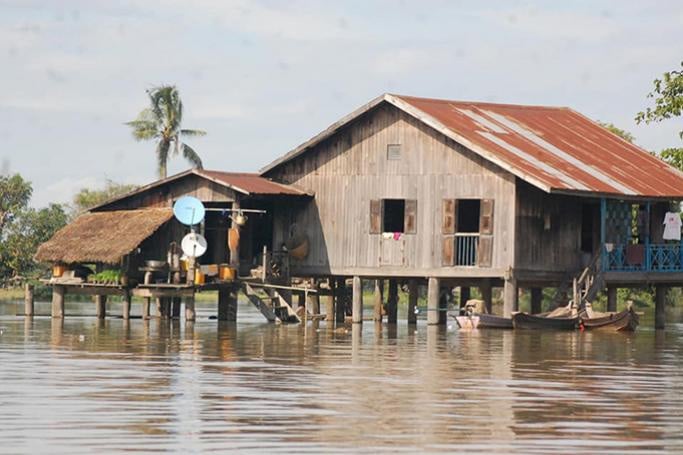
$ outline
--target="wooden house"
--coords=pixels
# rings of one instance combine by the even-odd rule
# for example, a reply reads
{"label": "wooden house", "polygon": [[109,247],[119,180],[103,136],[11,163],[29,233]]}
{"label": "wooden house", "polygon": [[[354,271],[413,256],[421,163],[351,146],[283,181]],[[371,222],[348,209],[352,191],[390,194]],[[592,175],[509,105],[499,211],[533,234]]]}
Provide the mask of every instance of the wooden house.
{"label": "wooden house", "polygon": [[[615,306],[616,287],[657,283],[663,286],[683,283],[681,242],[662,239],[664,214],[683,196],[683,174],[642,149],[626,141],[581,114],[564,107],[526,106],[428,99],[386,94],[378,97],[261,170],[261,176],[313,193],[315,197],[293,207],[276,207],[274,240],[277,244],[293,227],[305,233],[311,245],[309,257],[291,264],[292,274],[303,276],[335,276],[364,278],[429,279],[429,286],[480,286],[486,299],[490,299],[490,286],[504,286],[506,316],[517,308],[518,287],[532,288],[532,306],[538,311],[542,286],[575,286],[571,291],[575,298],[592,298],[599,289],[608,286],[610,306]],[[431,308],[431,322],[438,322],[436,308]]]}

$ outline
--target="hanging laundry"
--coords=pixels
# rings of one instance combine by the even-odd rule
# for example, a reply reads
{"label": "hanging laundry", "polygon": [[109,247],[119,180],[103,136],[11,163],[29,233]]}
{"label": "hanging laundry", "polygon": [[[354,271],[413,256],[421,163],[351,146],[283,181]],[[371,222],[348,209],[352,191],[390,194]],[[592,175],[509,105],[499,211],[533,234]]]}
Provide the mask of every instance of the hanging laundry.
{"label": "hanging laundry", "polygon": [[395,232],[393,235],[393,239],[396,240],[400,240],[401,236],[401,233],[399,232]]}
{"label": "hanging laundry", "polygon": [[674,212],[666,212],[663,224],[664,226],[663,240],[681,240],[681,230],[682,222],[679,214]]}

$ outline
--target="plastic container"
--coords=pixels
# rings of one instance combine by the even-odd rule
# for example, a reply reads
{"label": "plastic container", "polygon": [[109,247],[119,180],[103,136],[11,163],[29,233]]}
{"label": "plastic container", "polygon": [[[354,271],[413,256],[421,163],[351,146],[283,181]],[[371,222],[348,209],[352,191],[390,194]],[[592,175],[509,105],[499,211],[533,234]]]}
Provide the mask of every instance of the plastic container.
{"label": "plastic container", "polygon": [[235,279],[236,275],[236,270],[228,265],[220,265],[219,270],[219,279],[223,281],[231,281]]}
{"label": "plastic container", "polygon": [[196,270],[195,273],[195,279],[194,281],[195,285],[201,285],[205,284],[205,274],[198,270]]}

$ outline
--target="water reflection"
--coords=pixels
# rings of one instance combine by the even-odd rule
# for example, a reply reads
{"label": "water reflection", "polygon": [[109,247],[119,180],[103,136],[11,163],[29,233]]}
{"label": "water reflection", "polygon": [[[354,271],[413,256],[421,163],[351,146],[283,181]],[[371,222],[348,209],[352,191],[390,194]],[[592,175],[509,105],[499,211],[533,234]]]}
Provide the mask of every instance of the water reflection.
{"label": "water reflection", "polygon": [[97,452],[119,450],[169,450],[187,452],[215,450],[373,452],[380,450],[519,453],[540,452],[569,453],[683,451],[683,376],[681,368],[683,329],[673,324],[667,333],[644,330],[634,335],[501,331],[459,332],[441,327],[364,324],[331,329],[321,322],[305,326],[273,326],[254,321],[236,324],[202,320],[198,322],[80,318],[57,319],[0,318],[0,407],[0,438],[5,452]]}

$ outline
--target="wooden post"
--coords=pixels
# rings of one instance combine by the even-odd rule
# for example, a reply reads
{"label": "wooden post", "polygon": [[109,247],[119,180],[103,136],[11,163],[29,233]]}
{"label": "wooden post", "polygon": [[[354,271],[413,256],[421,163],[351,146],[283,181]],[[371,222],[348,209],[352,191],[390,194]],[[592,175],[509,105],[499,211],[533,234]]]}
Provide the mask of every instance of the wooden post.
{"label": "wooden post", "polygon": [[234,286],[229,286],[231,287],[219,289],[218,296],[218,320],[223,321],[236,322],[238,297],[237,290]]}
{"label": "wooden post", "polygon": [[330,294],[325,296],[325,309],[326,321],[328,322],[328,326],[331,327],[334,322],[335,307],[334,292],[335,283],[333,278],[328,278],[328,285]]}
{"label": "wooden post", "polygon": [[418,285],[416,279],[410,279],[408,283],[409,294],[408,301],[408,309],[407,320],[409,325],[413,325],[417,323],[417,313],[416,313],[418,298]]}
{"label": "wooden post", "polygon": [[490,281],[487,281],[482,284],[480,288],[480,292],[485,305],[486,310],[488,314],[492,314],[492,287]]}
{"label": "wooden post", "polygon": [[398,283],[396,279],[390,279],[389,284],[387,304],[387,322],[390,324],[397,324],[398,302]]}
{"label": "wooden post", "polygon": [[438,306],[439,310],[438,313],[439,325],[447,325],[447,320],[448,302],[448,298],[449,294],[452,295],[452,288],[447,288],[449,292],[442,292],[442,288],[439,288],[439,302]]}
{"label": "wooden post", "polygon": [[[238,241],[230,245],[230,266],[236,269],[236,276],[239,276],[240,260],[240,242]],[[236,216],[239,212],[232,211],[232,215],[231,228],[236,229],[239,234],[240,228],[235,221]],[[232,209],[237,210],[241,208],[239,200],[235,200],[232,204]],[[264,271],[265,274],[265,268]]]}
{"label": "wooden post", "polygon": [[535,287],[530,289],[531,299],[531,314],[537,314],[542,312],[542,299],[543,295],[542,292],[542,288]]}
{"label": "wooden post", "polygon": [[122,316],[124,320],[129,320],[130,318],[132,299],[130,292],[126,291],[124,294],[123,298],[122,307]]}
{"label": "wooden post", "polygon": [[142,318],[146,320],[150,318],[150,314],[151,298],[147,297],[148,298],[144,298],[143,302],[142,313]]}
{"label": "wooden post", "polygon": [[431,277],[428,279],[427,302],[427,323],[430,325],[439,325],[439,311],[440,283],[438,278]]}
{"label": "wooden post", "polygon": [[191,322],[195,321],[196,316],[195,311],[195,298],[193,293],[193,295],[185,297],[185,320]]}
{"label": "wooden post", "polygon": [[665,286],[656,286],[655,291],[655,329],[664,329],[666,320],[665,309],[665,300],[667,289]]}
{"label": "wooden post", "polygon": [[181,307],[181,298],[179,297],[173,297],[171,301],[172,302],[171,311],[171,317],[174,319],[180,319]]}
{"label": "wooden post", "polygon": [[348,291],[346,287],[346,282],[345,278],[338,278],[334,293],[335,297],[335,303],[336,323],[344,323],[346,314],[346,305],[348,298]]}
{"label": "wooden post", "polygon": [[383,285],[382,280],[375,280],[374,301],[374,320],[381,323],[383,319]]}
{"label": "wooden post", "polygon": [[512,316],[513,311],[516,311],[518,289],[516,280],[513,278],[509,278],[504,281],[503,300],[503,316],[508,318]]}
{"label": "wooden post", "polygon": [[352,297],[353,301],[352,310],[352,322],[358,324],[362,323],[363,319],[363,294],[362,281],[359,276],[353,276],[353,293]]}
{"label": "wooden post", "polygon": [[460,308],[464,308],[468,300],[470,300],[471,296],[471,291],[470,287],[466,286],[461,286],[460,289],[460,293],[459,306]]}
{"label": "wooden post", "polygon": [[607,289],[607,312],[617,312],[617,294],[618,288],[610,285]]}
{"label": "wooden post", "polygon": [[34,317],[34,285],[26,283],[25,288],[25,317]]}
{"label": "wooden post", "polygon": [[[311,312],[311,314],[316,315],[320,315],[320,298],[318,293],[308,293],[307,296],[308,301],[306,302],[307,310]],[[319,287],[315,289],[319,292]]]}
{"label": "wooden post", "polygon": [[65,300],[65,287],[61,286],[53,286],[52,295],[52,318],[64,318]]}
{"label": "wooden post", "polygon": [[106,316],[106,310],[107,296],[105,295],[96,295],[95,297],[96,313],[96,317],[99,319],[104,319]]}

